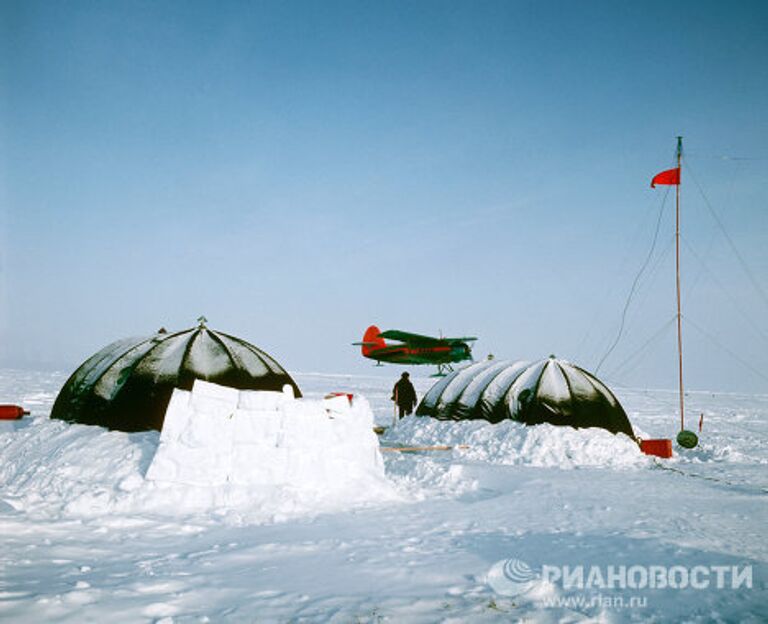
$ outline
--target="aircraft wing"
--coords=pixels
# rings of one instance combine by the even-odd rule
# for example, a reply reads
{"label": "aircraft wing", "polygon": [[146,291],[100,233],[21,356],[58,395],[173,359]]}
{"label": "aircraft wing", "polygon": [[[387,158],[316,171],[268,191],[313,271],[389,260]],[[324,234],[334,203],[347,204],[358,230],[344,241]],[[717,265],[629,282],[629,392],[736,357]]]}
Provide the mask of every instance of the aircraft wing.
{"label": "aircraft wing", "polygon": [[380,337],[382,338],[415,344],[436,344],[442,342],[442,340],[438,338],[406,332],[398,330],[388,330],[380,333]]}
{"label": "aircraft wing", "polygon": [[381,338],[396,340],[412,344],[434,345],[439,344],[476,341],[477,337],[443,338],[439,338],[411,333],[398,330],[388,330],[379,334]]}

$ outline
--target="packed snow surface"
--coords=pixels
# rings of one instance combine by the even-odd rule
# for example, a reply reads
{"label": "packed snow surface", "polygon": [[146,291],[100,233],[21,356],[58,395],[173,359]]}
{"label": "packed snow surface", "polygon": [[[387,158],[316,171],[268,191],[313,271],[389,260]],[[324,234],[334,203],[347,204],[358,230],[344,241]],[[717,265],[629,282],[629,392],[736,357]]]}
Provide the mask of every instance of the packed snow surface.
{"label": "packed snow surface", "polygon": [[[197,380],[191,392],[175,389],[166,413],[158,448],[146,474],[153,500],[162,499],[161,509],[173,514],[179,509],[204,511],[209,509],[242,510],[253,518],[272,518],[345,509],[358,503],[396,500],[394,490],[386,478],[371,409],[362,396],[351,403],[345,395],[321,400],[294,399],[291,385],[283,393],[241,391]],[[141,500],[138,507],[148,509],[147,501]]]}
{"label": "packed snow surface", "polygon": [[[512,423],[442,422],[409,416],[376,440],[369,425],[392,425],[391,387],[399,373],[393,367],[390,377],[296,374],[305,402],[274,395],[266,402],[201,386],[197,401],[187,392],[178,395],[167,431],[128,434],[47,419],[64,375],[0,370],[0,402],[19,403],[33,411],[25,420],[0,423],[0,620],[19,622],[60,621],[163,622],[250,621],[369,622],[563,621],[760,622],[768,620],[766,523],[768,512],[768,396],[689,393],[690,429],[704,416],[700,447],[665,461],[643,456],[629,438],[596,429],[580,430]],[[537,576],[525,594],[510,590],[509,574],[544,571],[545,566],[648,569],[657,565],[684,571],[738,568],[752,575],[737,586],[619,587],[596,584],[575,589]],[[677,395],[669,391],[617,391],[636,431],[646,437],[675,437]],[[382,447],[447,445],[450,450],[409,453],[377,451]],[[207,415],[223,401],[232,420],[213,429]],[[324,402],[328,391],[349,391],[357,395],[351,408],[345,398]],[[276,447],[280,435],[285,453],[268,461],[258,446]],[[203,454],[198,466],[183,459],[218,446],[222,461]],[[237,424],[250,411],[264,418],[259,423]],[[421,396],[434,380],[415,378]]]}

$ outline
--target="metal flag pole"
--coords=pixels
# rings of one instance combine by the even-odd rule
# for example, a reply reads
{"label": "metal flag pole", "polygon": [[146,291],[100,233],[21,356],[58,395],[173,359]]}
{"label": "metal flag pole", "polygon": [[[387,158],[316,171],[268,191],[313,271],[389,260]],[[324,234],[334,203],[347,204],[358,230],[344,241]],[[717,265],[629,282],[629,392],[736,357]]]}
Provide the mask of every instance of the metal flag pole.
{"label": "metal flag pole", "polygon": [[680,191],[681,171],[682,137],[678,135],[677,140],[677,155],[678,183],[676,186],[676,282],[677,304],[677,331],[678,353],[679,383],[680,423],[680,430],[684,431],[684,400],[683,377],[682,337],[681,322],[681,298],[680,275]]}

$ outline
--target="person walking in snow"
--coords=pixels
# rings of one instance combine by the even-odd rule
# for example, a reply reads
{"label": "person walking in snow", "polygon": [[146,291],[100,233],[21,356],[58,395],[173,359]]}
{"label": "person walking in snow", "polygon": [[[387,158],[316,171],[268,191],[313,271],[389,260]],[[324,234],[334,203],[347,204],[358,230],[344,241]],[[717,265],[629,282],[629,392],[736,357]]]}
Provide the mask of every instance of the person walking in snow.
{"label": "person walking in snow", "polygon": [[395,385],[393,389],[392,399],[396,404],[399,409],[399,417],[401,418],[412,413],[417,401],[416,393],[414,387],[410,381],[408,372],[403,372],[400,379]]}

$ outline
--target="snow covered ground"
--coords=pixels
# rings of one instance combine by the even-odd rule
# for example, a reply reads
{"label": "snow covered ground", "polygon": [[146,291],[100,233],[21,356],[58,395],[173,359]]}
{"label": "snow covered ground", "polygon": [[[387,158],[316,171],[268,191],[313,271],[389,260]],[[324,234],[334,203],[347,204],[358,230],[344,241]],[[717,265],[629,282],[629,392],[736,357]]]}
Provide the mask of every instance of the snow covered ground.
{"label": "snow covered ground", "polygon": [[[1,370],[0,402],[21,403],[34,413],[20,422],[0,422],[0,621],[17,622],[256,622],[450,622],[541,621],[768,622],[768,396],[689,393],[690,428],[705,414],[701,447],[665,461],[644,457],[628,439],[596,430],[580,431],[546,426],[527,428],[516,424],[446,423],[410,417],[382,437],[382,444],[445,444],[467,448],[410,454],[384,453],[386,473],[397,495],[338,511],[289,499],[194,511],[153,498],[144,476],[159,442],[157,432],[127,434],[51,421],[47,417],[64,375]],[[368,397],[380,425],[392,423],[392,406],[388,399],[398,369],[388,368],[389,377],[305,374],[294,375],[307,397],[318,398],[329,391],[348,390]],[[650,437],[671,437],[675,431],[676,395],[668,391],[617,391],[636,430]],[[566,584],[558,574],[581,570],[586,578]],[[530,573],[525,579],[497,573],[511,560],[507,568]],[[433,380],[416,378],[420,396]]]}

